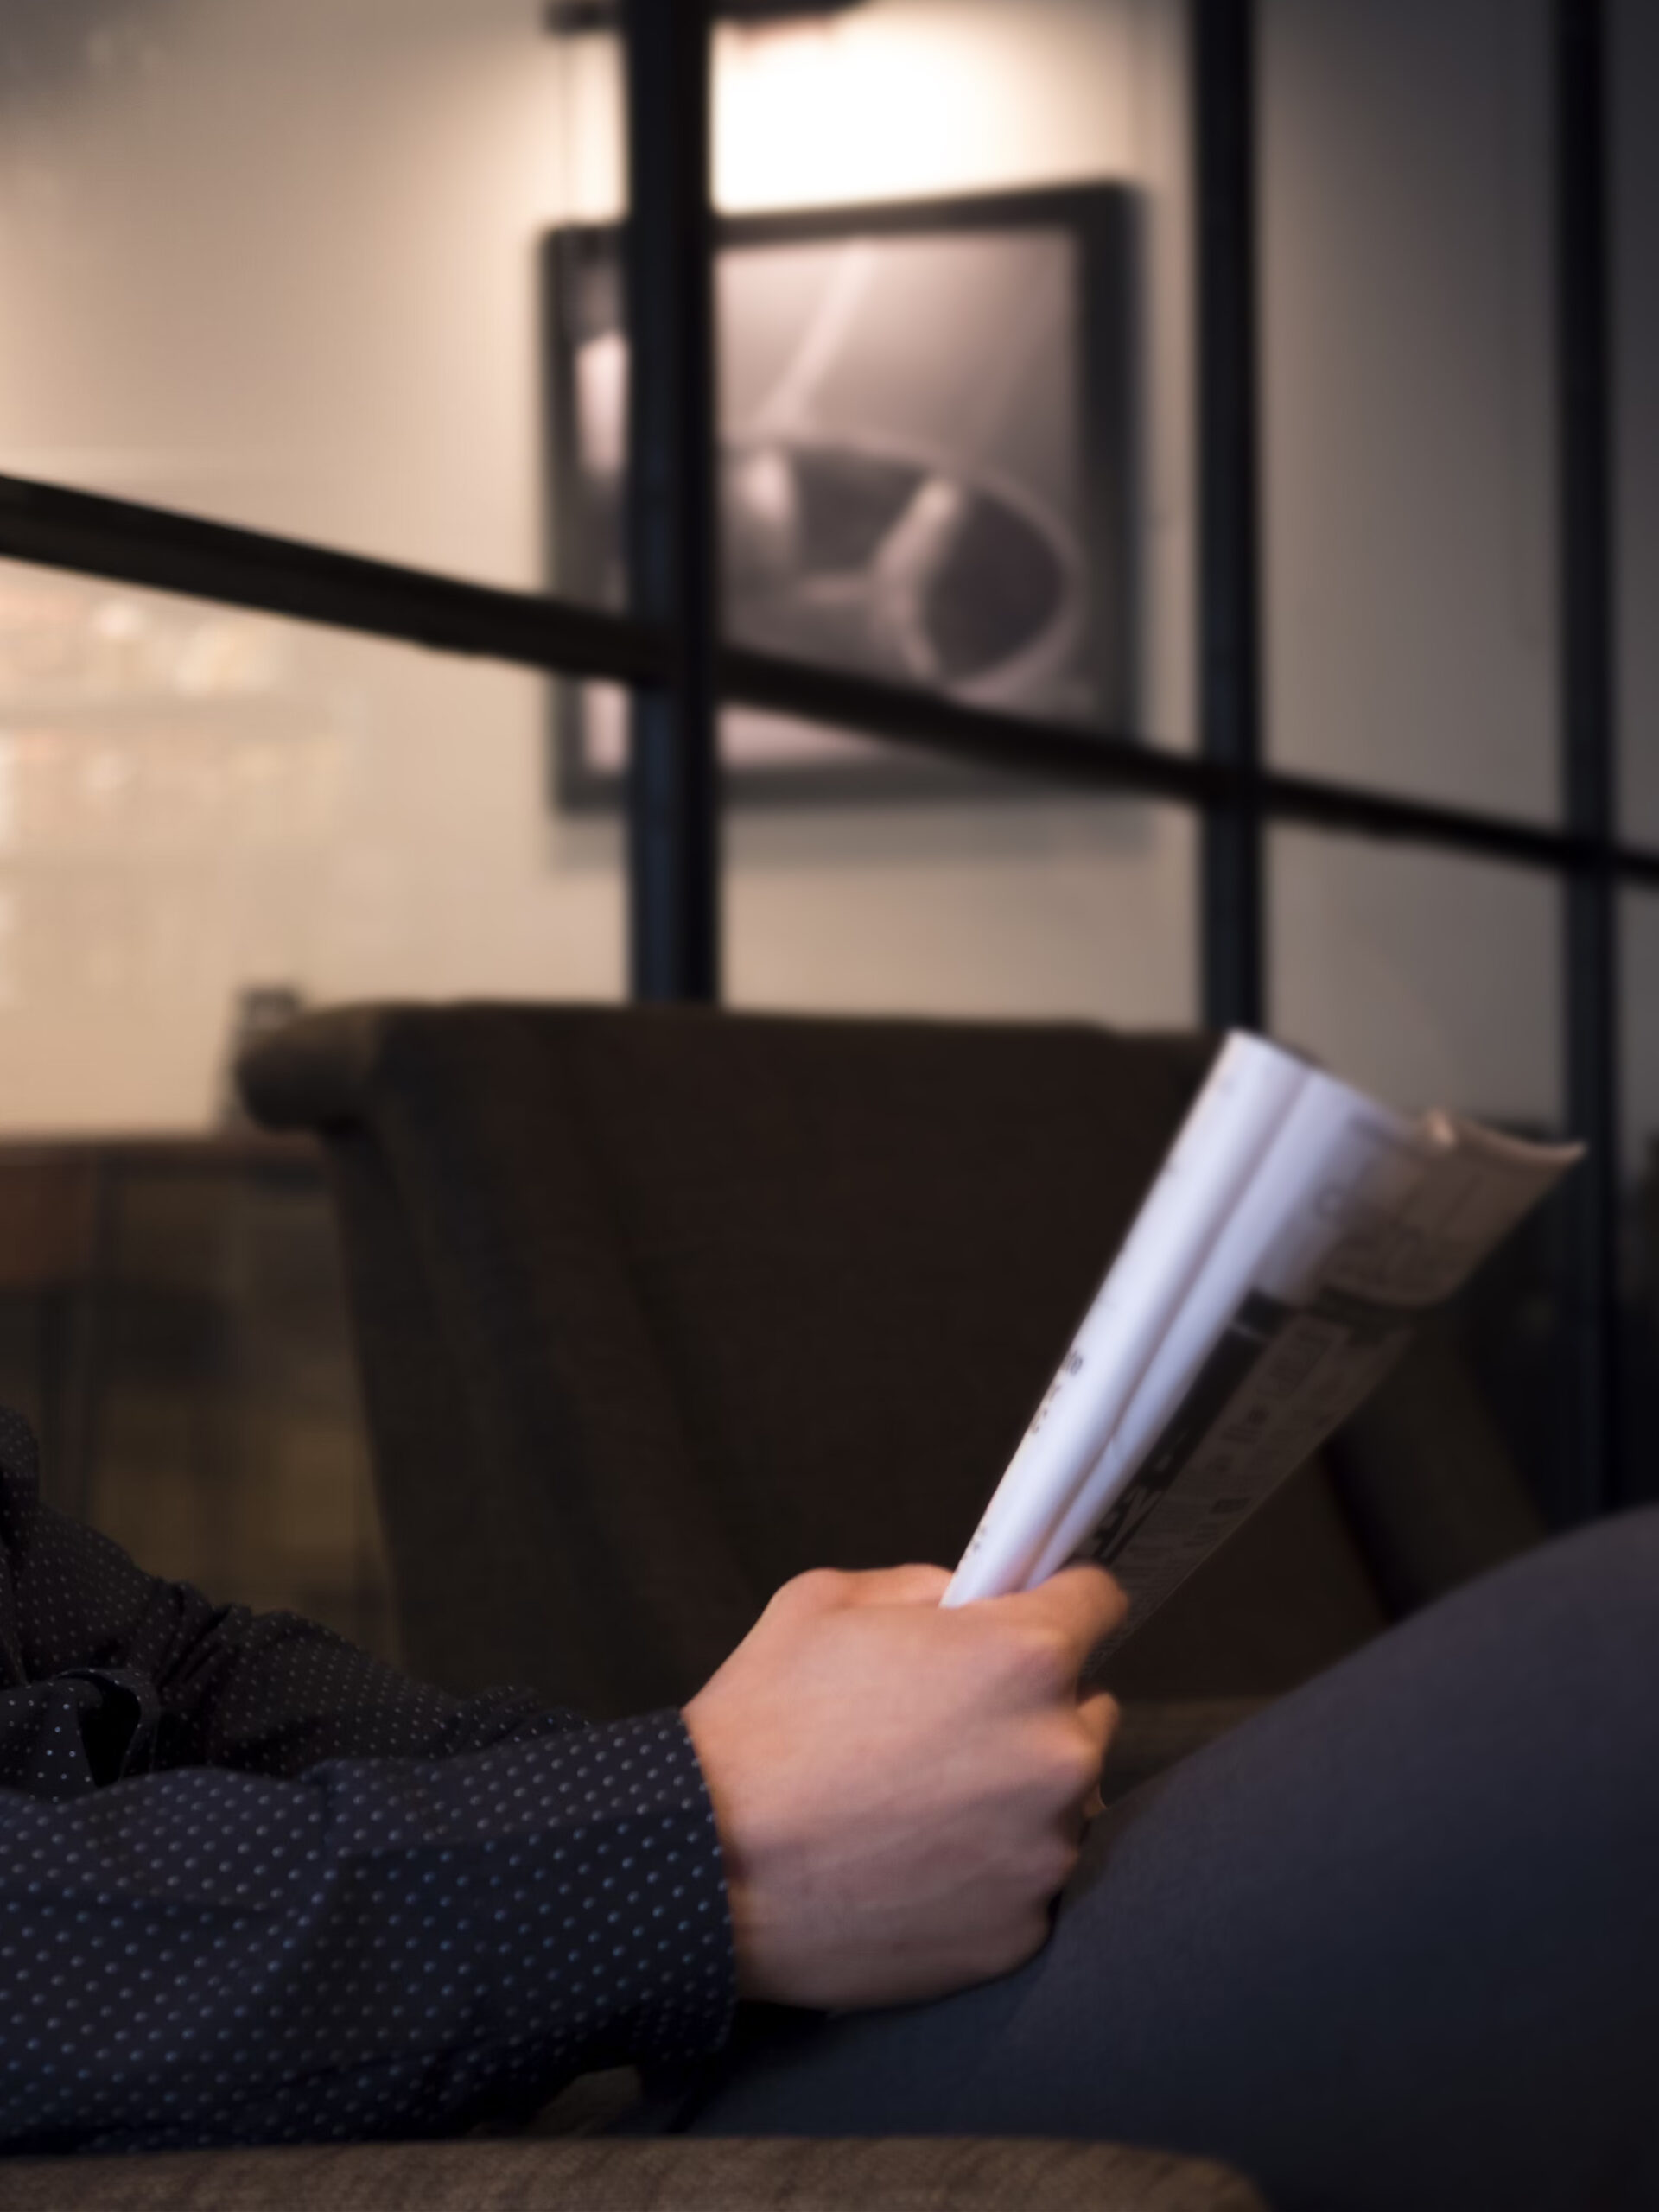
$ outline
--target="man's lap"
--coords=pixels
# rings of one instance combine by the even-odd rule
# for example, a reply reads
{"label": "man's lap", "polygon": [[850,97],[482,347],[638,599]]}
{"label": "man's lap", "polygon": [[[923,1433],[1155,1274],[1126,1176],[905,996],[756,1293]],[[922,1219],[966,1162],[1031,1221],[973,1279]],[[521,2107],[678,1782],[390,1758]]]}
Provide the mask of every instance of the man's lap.
{"label": "man's lap", "polygon": [[696,2100],[689,2126],[714,2133],[957,2133],[1112,2137],[1222,2156],[1253,2173],[1280,2208],[1491,2202],[1543,2207],[1659,2201],[1659,2133],[1648,2113],[1659,2047],[1659,1511],[1566,1538],[1429,1610],[1109,1811],[1096,1825],[1045,1952],[1013,1976],[925,2006],[832,2018],[756,2013]]}

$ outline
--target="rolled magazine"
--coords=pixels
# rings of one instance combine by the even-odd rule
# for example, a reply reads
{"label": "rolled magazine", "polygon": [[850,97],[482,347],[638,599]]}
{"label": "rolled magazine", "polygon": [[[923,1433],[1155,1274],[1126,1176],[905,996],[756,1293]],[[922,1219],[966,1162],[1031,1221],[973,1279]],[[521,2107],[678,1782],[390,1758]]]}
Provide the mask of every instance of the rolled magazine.
{"label": "rolled magazine", "polygon": [[958,1566],[944,1602],[950,1605],[1034,1586],[1076,1555],[1108,1565],[1132,1600],[1129,1618],[1101,1655],[1144,1620],[1355,1409],[1400,1357],[1424,1312],[1452,1294],[1494,1246],[1580,1155],[1582,1147],[1529,1143],[1440,1111],[1407,1117],[1261,1038],[1230,1033],[1099,1291],[1077,1332]]}

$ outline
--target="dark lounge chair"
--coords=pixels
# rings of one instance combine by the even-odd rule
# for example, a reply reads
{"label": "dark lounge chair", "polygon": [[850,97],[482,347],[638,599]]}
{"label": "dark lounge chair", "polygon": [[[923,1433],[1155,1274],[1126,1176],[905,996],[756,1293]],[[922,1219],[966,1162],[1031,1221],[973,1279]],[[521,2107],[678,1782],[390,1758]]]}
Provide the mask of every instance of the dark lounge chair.
{"label": "dark lounge chair", "polygon": [[[405,1662],[457,1691],[513,1678],[601,1716],[686,1698],[739,1638],[778,1582],[803,1567],[956,1555],[1205,1069],[1211,1040],[1058,1026],[785,1020],[673,1011],[474,1005],[351,1009],[311,1017],[257,1045],[243,1065],[248,1102],[268,1124],[321,1135],[335,1194]],[[1032,2212],[1239,2212],[1261,2200],[1218,2167],[1135,2148],[1038,2142],[634,2142],[594,2137],[618,2087],[604,2077],[566,2092],[531,2139],[24,2164],[8,2170],[8,2203],[30,2207],[430,2207],[823,2212],[1026,2204]],[[1122,1653],[1113,1681],[1127,1707],[1108,1789],[1117,1795],[1376,1632],[1392,1617],[1534,1539],[1537,1522],[1453,1356],[1433,1344]]]}

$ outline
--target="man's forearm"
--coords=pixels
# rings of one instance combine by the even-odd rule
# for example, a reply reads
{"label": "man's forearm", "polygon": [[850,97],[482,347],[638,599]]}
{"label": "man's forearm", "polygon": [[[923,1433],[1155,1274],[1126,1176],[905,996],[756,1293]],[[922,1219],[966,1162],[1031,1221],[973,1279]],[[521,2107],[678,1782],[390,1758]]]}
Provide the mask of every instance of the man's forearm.
{"label": "man's forearm", "polygon": [[194,1587],[148,1574],[111,1540],[29,1500],[26,1539],[12,1554],[12,1580],[25,1678],[39,1681],[71,1671],[120,1671],[148,1682],[164,1721],[142,1765],[213,1764],[291,1778],[323,1759],[385,1756],[440,1758],[582,1723],[524,1690],[495,1691],[463,1700],[414,1681],[317,1624],[289,1613],[257,1614],[240,1605],[216,1605]]}
{"label": "man's forearm", "polygon": [[0,2071],[0,2147],[147,2147],[455,2131],[485,2111],[532,2105],[582,2068],[702,2052],[721,2040],[734,1999],[731,1953],[718,1845],[699,1767],[677,1714],[664,1713],[442,1760],[330,1761],[291,1781],[196,1768],[150,1776],[61,1803],[0,1796],[0,1998],[14,2069]]}

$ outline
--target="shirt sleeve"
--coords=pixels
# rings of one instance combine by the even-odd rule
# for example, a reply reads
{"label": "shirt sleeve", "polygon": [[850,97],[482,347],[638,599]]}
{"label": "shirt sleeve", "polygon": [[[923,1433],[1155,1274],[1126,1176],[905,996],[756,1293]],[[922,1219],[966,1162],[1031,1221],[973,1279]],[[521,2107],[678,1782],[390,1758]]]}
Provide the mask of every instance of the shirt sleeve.
{"label": "shirt sleeve", "polygon": [[289,1615],[258,1617],[143,1573],[117,1546],[40,1505],[27,1427],[0,1413],[0,2150],[162,2147],[452,2133],[485,2116],[532,2109],[573,2075],[598,2066],[692,2058],[723,2040],[735,1999],[730,1924],[714,1815],[692,1745],[677,1713],[594,1727],[520,1691],[459,1700],[412,1681],[327,1631]]}
{"label": "shirt sleeve", "polygon": [[[144,1765],[208,1764],[293,1777],[325,1758],[448,1755],[530,1734],[583,1726],[580,1718],[523,1690],[496,1690],[462,1700],[411,1680],[327,1630],[290,1613],[257,1615],[243,1605],[214,1605],[194,1587],[148,1574],[117,1544],[39,1502],[34,1438],[16,1415],[0,1412],[0,1545],[3,1545],[10,1624],[0,1619],[0,1671],[35,1682],[79,1669],[136,1676],[153,1688],[158,1712],[141,1745]],[[15,1654],[12,1669],[4,1668],[8,1641]]]}
{"label": "shirt sleeve", "polygon": [[487,2114],[531,2110],[577,2071],[627,2062],[686,2059],[716,2047],[728,2028],[734,1994],[729,1925],[713,1815],[693,1749],[677,1714],[670,1712],[447,1758],[327,1760],[294,1780],[200,1768],[150,1775],[58,1803],[0,1791],[0,2015],[8,2023],[0,2072],[0,2146],[10,2151],[154,2148],[452,2133]]}

